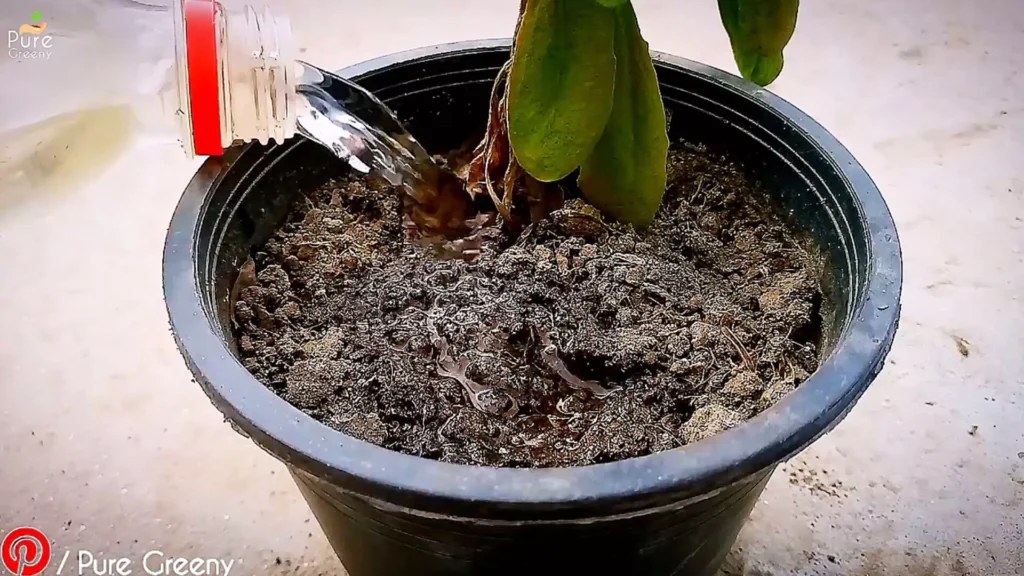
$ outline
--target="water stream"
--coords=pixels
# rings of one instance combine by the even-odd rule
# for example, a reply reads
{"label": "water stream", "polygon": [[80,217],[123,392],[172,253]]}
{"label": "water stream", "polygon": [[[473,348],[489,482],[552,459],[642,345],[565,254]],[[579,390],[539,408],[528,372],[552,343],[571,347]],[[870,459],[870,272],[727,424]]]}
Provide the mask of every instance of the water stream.
{"label": "water stream", "polygon": [[436,163],[419,142],[409,133],[391,110],[371,93],[352,82],[301,61],[302,71],[296,90],[305,104],[298,117],[298,130],[303,136],[326,147],[361,174],[377,173],[393,186],[399,187],[420,206],[435,204],[446,175],[444,169]]}

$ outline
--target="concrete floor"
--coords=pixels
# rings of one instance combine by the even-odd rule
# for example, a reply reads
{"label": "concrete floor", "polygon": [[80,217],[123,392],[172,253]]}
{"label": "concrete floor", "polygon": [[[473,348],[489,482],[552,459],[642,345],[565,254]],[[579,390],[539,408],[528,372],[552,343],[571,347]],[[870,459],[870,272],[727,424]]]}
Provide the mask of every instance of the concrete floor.
{"label": "concrete floor", "polygon": [[[885,370],[844,424],[779,470],[771,482],[730,559],[730,573],[758,575],[1024,575],[1024,301],[1024,9],[1018,0],[859,0],[806,1],[782,78],[771,88],[832,129],[874,176],[893,212],[904,247],[905,273],[903,323]],[[0,532],[31,524],[49,534],[57,559],[68,549],[139,559],[152,548],[170,555],[238,560],[234,573],[315,575],[343,573],[282,465],[231,430],[191,379],[170,337],[161,291],[161,251],[166,225],[181,191],[196,168],[173,147],[140,140],[124,117],[111,113],[76,128],[66,150],[39,160],[37,180],[0,189]],[[311,61],[334,68],[394,51],[448,41],[510,35],[517,1],[277,0],[272,6],[291,15]],[[634,0],[651,47],[733,70],[728,45],[712,1]],[[0,27],[15,26],[27,18],[11,1],[0,0]],[[23,68],[1,68],[3,91],[31,89],[12,81]]]}

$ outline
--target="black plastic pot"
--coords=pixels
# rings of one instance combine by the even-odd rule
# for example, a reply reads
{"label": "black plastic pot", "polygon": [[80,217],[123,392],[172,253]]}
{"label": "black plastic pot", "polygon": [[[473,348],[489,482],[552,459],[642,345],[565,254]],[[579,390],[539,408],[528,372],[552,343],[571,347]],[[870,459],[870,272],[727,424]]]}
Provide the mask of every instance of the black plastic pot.
{"label": "black plastic pot", "polygon": [[[775,467],[839,423],[879,372],[897,329],[901,283],[901,254],[893,221],[874,183],[846,149],[812,119],[772,94],[724,72],[671,56],[657,55],[657,67],[675,138],[682,134],[741,159],[765,184],[796,223],[810,232],[830,258],[830,274],[823,280],[832,311],[824,327],[827,356],[816,374],[776,406],[735,429],[673,451],[617,462],[570,469],[512,470],[446,464],[389,451],[336,432],[283,401],[251,376],[237,359],[229,323],[228,294],[238,268],[252,244],[263,242],[284,217],[292,197],[266,193],[268,182],[287,178],[293,191],[317,183],[333,160],[316,145],[298,140],[279,146],[252,145],[206,162],[183,195],[171,222],[165,249],[164,290],[174,335],[197,381],[234,427],[288,465],[310,506],[351,576],[552,574],[711,575],[717,570]],[[389,103],[428,149],[443,151],[483,132],[491,83],[508,55],[508,41],[485,41],[442,46],[385,57],[342,71]]]}

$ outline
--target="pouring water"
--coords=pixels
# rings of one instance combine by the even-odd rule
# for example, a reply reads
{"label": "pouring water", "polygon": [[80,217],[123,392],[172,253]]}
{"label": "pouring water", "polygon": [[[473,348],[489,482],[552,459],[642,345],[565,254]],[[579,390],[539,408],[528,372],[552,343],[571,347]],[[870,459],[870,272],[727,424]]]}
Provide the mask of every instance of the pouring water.
{"label": "pouring water", "polygon": [[414,222],[425,234],[438,234],[453,238],[466,234],[469,199],[460,180],[453,173],[437,163],[418,141],[407,131],[392,110],[367,90],[348,80],[304,62],[299,62],[301,73],[296,86],[300,107],[297,120],[298,133],[326,147],[360,173],[378,175],[400,191],[412,201],[409,211]]}

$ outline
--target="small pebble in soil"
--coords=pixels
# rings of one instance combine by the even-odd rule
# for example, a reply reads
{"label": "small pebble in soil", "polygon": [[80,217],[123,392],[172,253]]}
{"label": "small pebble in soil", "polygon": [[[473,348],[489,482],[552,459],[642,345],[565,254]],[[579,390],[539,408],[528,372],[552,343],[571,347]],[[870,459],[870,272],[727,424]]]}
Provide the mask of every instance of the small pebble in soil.
{"label": "small pebble in soil", "polygon": [[[454,463],[517,467],[577,466],[641,456],[695,442],[736,426],[773,405],[807,379],[818,366],[825,303],[818,285],[823,263],[814,247],[775,215],[759,185],[734,164],[697,146],[679,145],[670,154],[668,191],[656,220],[644,233],[606,220],[578,197],[516,237],[497,227],[484,234],[477,260],[441,259],[428,248],[407,240],[398,195],[342,173],[329,174],[318,188],[304,189],[286,222],[264,245],[255,248],[232,292],[233,319],[243,365],[281,397],[334,429],[390,449]],[[283,174],[276,186],[295,185]]]}

